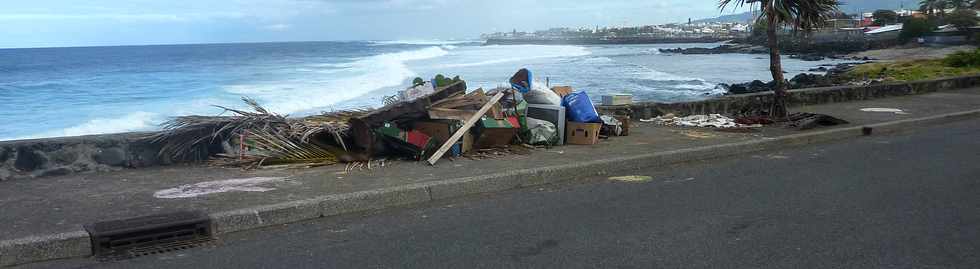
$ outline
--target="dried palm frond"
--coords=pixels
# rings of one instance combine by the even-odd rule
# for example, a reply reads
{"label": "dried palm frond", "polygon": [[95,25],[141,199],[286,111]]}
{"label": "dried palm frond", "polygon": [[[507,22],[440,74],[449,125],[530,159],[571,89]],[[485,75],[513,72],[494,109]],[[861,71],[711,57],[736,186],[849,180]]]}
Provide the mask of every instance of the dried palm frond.
{"label": "dried palm frond", "polygon": [[265,130],[288,127],[288,123],[285,117],[268,111],[257,104],[254,100],[243,96],[242,100],[256,112],[243,111],[220,106],[216,106],[234,114],[230,116],[185,116],[177,117],[162,124],[164,130],[149,137],[154,144],[162,144],[159,155],[176,160],[205,160],[210,154],[209,149],[215,142],[230,138],[235,135],[242,134],[244,130]]}
{"label": "dried palm frond", "polygon": [[282,133],[264,130],[249,130],[249,141],[253,149],[243,155],[250,159],[261,159],[262,164],[272,165],[287,164],[318,164],[327,165],[337,163],[337,156],[328,149],[309,143],[305,143],[298,141],[291,137]]}
{"label": "dried palm frond", "polygon": [[345,110],[330,112],[325,112],[319,115],[310,116],[290,121],[290,135],[305,143],[310,141],[310,138],[326,133],[330,134],[334,139],[336,143],[346,151],[348,150],[343,138],[350,128],[349,121],[350,119],[364,115],[370,112],[370,110],[364,109],[356,109],[352,110]]}

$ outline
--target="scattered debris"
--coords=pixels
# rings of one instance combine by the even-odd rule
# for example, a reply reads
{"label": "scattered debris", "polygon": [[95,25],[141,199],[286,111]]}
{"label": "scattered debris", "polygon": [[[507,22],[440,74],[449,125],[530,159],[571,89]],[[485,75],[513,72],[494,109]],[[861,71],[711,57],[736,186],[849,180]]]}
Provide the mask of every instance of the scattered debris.
{"label": "scattered debris", "polygon": [[528,144],[533,145],[538,145],[553,146],[559,144],[560,135],[554,123],[529,117],[527,118],[528,140]]}
{"label": "scattered debris", "polygon": [[[424,161],[433,165],[446,155],[451,161],[459,157],[478,159],[528,153],[532,150],[566,144],[592,145],[610,137],[629,135],[630,120],[628,116],[599,115],[590,97],[583,91],[575,92],[571,87],[559,86],[549,89],[534,81],[530,70],[521,69],[509,80],[511,87],[488,90],[478,89],[467,92],[466,82],[458,77],[450,78],[440,75],[430,80],[416,78],[409,87],[392,96],[384,97],[382,108],[345,110],[298,118],[292,118],[267,111],[254,100],[242,97],[251,110],[242,110],[220,107],[232,115],[178,117],[166,123],[163,130],[149,138],[161,146],[160,156],[173,161],[207,161],[213,165],[240,167],[244,169],[273,169],[306,168],[345,163],[344,173],[385,167],[385,162],[396,157]],[[767,122],[761,119],[744,119],[746,124],[738,124],[732,119],[717,114],[680,117],[669,115],[642,121],[674,126],[729,128],[743,127]],[[631,102],[629,95],[606,96],[610,104],[623,104]],[[715,137],[713,134],[691,132],[685,135],[700,138]],[[246,191],[265,189],[247,184]]]}
{"label": "scattered debris", "polygon": [[626,123],[620,120],[625,118],[617,118],[612,116],[604,115],[599,117],[601,118],[603,124],[601,129],[600,134],[606,136],[623,136],[628,135],[628,127],[624,127]]}
{"label": "scattered debris", "polygon": [[767,116],[746,116],[744,117],[740,117],[735,119],[735,123],[742,125],[766,125],[775,123],[776,122]]}
{"label": "scattered debris", "polygon": [[909,114],[901,109],[893,108],[863,108],[859,110],[865,112],[873,112],[888,113],[892,113],[901,115],[905,115]]}
{"label": "scattered debris", "polygon": [[745,127],[737,123],[732,119],[719,114],[699,115],[695,115],[684,117],[677,117],[672,114],[666,114],[668,115],[661,116],[651,119],[641,120],[641,122],[650,122],[661,125],[667,126],[690,127],[695,127],[728,128]]}
{"label": "scattered debris", "polygon": [[698,131],[694,131],[688,130],[686,131],[680,132],[687,137],[703,139],[717,137],[717,135],[710,133]]}
{"label": "scattered debris", "polygon": [[787,126],[796,128],[800,130],[806,130],[822,126],[832,126],[844,124],[848,124],[850,122],[837,118],[822,114],[806,113],[803,112],[799,113],[794,113],[788,116],[789,121]]}
{"label": "scattered debris", "polygon": [[610,177],[608,178],[609,180],[625,182],[644,182],[652,180],[652,177],[648,176],[630,175],[632,176],[624,176]]}
{"label": "scattered debris", "polygon": [[[211,157],[225,158],[215,164],[251,167],[266,165],[296,164],[327,165],[337,163],[337,156],[345,152],[347,147],[344,138],[349,127],[345,120],[366,113],[362,110],[338,111],[304,118],[292,119],[267,111],[252,99],[242,98],[254,111],[247,111],[220,107],[234,116],[188,116],[178,117],[163,124],[165,129],[147,138],[161,145],[160,157],[181,161],[205,160]],[[314,138],[320,143],[313,143]]]}
{"label": "scattered debris", "polygon": [[510,147],[492,148],[480,149],[463,155],[463,157],[472,160],[495,159],[507,156],[518,155],[527,155],[531,153],[532,149],[525,147],[518,147],[508,146]]}
{"label": "scattered debris", "polygon": [[460,138],[473,127],[476,122],[482,118],[484,114],[488,112],[504,95],[501,91],[492,97],[488,103],[487,103],[469,119],[467,120],[459,130],[451,136],[449,140],[438,149],[428,160],[429,165],[433,165],[451,148],[453,143]]}

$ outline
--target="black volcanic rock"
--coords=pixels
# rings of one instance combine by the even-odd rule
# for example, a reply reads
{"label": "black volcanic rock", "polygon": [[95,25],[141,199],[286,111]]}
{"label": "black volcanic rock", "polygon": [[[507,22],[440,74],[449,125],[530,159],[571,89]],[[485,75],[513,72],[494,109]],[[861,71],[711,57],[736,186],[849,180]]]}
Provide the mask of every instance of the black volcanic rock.
{"label": "black volcanic rock", "polygon": [[736,45],[727,44],[712,48],[692,48],[660,49],[660,52],[665,53],[683,54],[694,55],[717,54],[742,53],[747,54],[768,53],[767,49],[749,45],[744,45],[740,44]]}

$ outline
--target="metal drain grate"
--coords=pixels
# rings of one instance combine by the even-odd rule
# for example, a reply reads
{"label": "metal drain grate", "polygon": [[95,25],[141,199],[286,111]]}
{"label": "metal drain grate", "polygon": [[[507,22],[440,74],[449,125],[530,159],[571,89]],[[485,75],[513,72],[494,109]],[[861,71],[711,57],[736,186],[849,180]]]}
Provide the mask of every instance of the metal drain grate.
{"label": "metal drain grate", "polygon": [[211,240],[212,233],[210,219],[205,213],[196,211],[185,211],[172,213],[96,223],[84,226],[91,236],[93,252],[99,260],[116,260],[148,255],[195,247]]}
{"label": "metal drain grate", "polygon": [[101,261],[116,261],[140,257],[143,256],[153,255],[182,250],[190,249],[203,246],[214,241],[210,238],[201,238],[201,239],[167,242],[154,245],[145,246],[110,252],[99,256],[96,258]]}

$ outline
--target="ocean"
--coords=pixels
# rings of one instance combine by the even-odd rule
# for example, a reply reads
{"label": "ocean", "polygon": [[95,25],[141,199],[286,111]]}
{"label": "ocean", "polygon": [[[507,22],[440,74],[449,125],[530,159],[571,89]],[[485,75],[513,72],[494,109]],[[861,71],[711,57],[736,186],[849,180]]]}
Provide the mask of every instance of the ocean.
{"label": "ocean", "polygon": [[[604,46],[541,46],[537,45],[483,46],[478,42],[452,41],[360,41],[138,46],[15,49],[0,49],[0,140],[6,140],[155,130],[170,117],[193,114],[216,115],[222,111],[214,105],[242,108],[241,96],[252,97],[272,112],[299,116],[340,109],[381,106],[382,98],[406,87],[415,76],[430,78],[438,74],[463,77],[470,89],[501,87],[519,68],[529,68],[540,81],[549,78],[552,85],[567,85],[587,92],[595,99],[607,93],[632,93],[640,101],[676,102],[698,100],[720,95],[724,92],[717,84],[769,79],[767,55],[675,55],[659,53],[659,48],[712,47],[719,44],[612,45]],[[823,64],[837,64],[834,60],[805,62],[786,58],[783,63],[789,77]]]}

